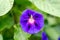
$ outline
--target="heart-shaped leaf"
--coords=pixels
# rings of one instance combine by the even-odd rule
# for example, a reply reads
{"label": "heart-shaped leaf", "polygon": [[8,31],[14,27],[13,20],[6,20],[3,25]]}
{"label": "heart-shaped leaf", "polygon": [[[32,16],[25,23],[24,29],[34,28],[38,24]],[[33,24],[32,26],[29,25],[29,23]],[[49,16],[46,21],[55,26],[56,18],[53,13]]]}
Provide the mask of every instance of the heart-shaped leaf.
{"label": "heart-shaped leaf", "polygon": [[0,16],[3,16],[4,15],[12,8],[14,0],[0,0]]}
{"label": "heart-shaped leaf", "polygon": [[41,10],[50,14],[54,16],[60,17],[60,0],[30,0],[34,5],[35,3],[35,6]]}

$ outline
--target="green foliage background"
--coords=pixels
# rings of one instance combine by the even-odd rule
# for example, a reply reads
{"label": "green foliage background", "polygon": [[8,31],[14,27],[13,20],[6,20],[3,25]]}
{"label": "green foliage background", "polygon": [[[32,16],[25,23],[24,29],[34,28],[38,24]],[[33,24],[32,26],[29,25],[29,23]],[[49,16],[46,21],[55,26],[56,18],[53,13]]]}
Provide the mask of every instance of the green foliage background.
{"label": "green foliage background", "polygon": [[[48,37],[49,40],[58,40],[58,38],[60,36],[60,6],[59,6],[60,5],[60,1],[59,0],[55,0],[55,1],[54,0],[51,0],[51,2],[49,2],[49,0],[10,0],[10,1],[9,0],[7,1],[7,0],[4,0],[4,1],[1,0],[0,2],[0,40],[41,40],[41,33],[42,33],[42,31],[45,31]],[[45,22],[44,28],[38,33],[37,34],[29,34],[25,32],[21,29],[21,26],[20,27],[19,20],[20,20],[20,16],[25,9],[31,9],[41,13],[44,15],[44,20],[45,20],[44,22]],[[11,3],[11,6],[8,4]],[[6,7],[4,8],[4,6]],[[3,2],[3,5],[2,2]],[[5,9],[8,8],[8,9]],[[9,2],[8,1],[9,1]],[[52,3],[51,2],[52,2]],[[5,4],[5,5],[4,4]],[[9,6],[8,5],[9,5]],[[11,7],[12,6],[12,7]],[[10,7],[10,8],[9,7]]]}

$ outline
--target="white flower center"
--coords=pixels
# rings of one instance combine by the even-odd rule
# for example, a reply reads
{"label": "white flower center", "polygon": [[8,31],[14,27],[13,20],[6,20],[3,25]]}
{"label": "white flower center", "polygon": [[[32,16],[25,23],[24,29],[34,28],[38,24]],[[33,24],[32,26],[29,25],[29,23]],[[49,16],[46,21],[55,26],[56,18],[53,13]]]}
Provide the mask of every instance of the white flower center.
{"label": "white flower center", "polygon": [[32,24],[33,22],[34,24],[34,20],[32,16],[32,14],[30,18],[29,18],[28,22]]}

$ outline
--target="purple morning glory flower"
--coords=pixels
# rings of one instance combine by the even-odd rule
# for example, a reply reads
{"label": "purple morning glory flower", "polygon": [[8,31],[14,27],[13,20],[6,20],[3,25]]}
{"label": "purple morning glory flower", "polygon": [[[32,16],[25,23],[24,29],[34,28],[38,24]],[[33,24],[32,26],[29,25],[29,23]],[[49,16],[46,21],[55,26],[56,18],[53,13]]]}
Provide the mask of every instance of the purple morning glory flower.
{"label": "purple morning glory flower", "polygon": [[42,32],[42,40],[48,40],[48,38],[45,32]]}
{"label": "purple morning glory flower", "polygon": [[30,34],[38,33],[43,27],[44,25],[44,19],[42,14],[33,10],[29,9],[27,9],[23,11],[21,16],[20,17],[20,23],[22,30]]}

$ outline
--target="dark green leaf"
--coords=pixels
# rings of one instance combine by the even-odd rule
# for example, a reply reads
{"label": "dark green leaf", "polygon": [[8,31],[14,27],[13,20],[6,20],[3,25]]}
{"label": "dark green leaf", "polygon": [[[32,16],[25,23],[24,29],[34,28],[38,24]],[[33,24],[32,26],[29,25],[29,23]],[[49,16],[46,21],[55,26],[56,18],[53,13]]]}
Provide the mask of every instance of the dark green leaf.
{"label": "dark green leaf", "polygon": [[11,28],[14,23],[14,17],[13,19],[12,15],[8,15],[10,14],[0,17],[0,31],[4,30],[6,28]]}

